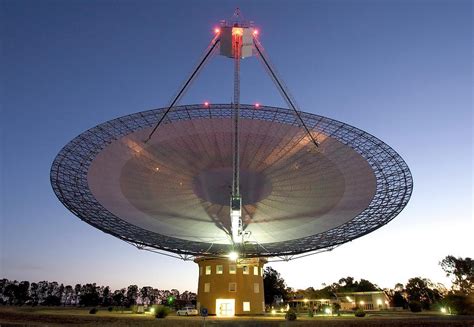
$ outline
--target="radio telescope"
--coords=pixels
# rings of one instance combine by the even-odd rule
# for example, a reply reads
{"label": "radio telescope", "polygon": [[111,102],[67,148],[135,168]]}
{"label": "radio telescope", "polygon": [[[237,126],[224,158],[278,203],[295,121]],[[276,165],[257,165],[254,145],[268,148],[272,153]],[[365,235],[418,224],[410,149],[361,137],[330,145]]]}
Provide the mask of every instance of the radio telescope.
{"label": "radio telescope", "polygon": [[[263,266],[269,258],[288,260],[310,253],[328,250],[373,231],[389,222],[403,210],[410,198],[413,184],[408,166],[396,152],[381,140],[353,126],[325,117],[301,111],[273,67],[259,40],[258,31],[251,22],[242,21],[238,10],[232,19],[221,23],[198,64],[168,107],[134,113],[108,121],[84,132],[68,143],[55,158],[51,171],[51,183],[57,197],[71,212],[89,224],[140,248],[198,262],[200,270],[198,300],[201,307],[207,307],[210,314],[225,315],[263,313]],[[198,74],[215,54],[231,58],[234,66],[234,91],[232,103],[177,105]],[[240,103],[240,71],[241,59],[254,56],[260,60],[289,107],[283,108]]]}

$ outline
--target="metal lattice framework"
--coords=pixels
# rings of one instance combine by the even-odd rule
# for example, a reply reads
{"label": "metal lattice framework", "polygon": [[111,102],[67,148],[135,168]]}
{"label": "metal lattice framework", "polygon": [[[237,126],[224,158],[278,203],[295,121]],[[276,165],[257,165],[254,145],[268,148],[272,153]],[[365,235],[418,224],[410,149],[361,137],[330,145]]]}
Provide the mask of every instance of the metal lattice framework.
{"label": "metal lattice framework", "polygon": [[[228,253],[230,245],[193,241],[165,235],[142,228],[128,222],[106,209],[96,198],[91,191],[87,177],[92,162],[100,152],[113,142],[140,130],[152,128],[162,117],[167,108],[161,108],[124,116],[104,123],[90,129],[79,135],[65,146],[54,160],[51,171],[51,184],[60,201],[72,212],[82,220],[107,233],[115,236],[140,248],[170,252],[188,260],[191,256],[222,256]],[[413,186],[412,176],[407,165],[395,151],[379,139],[357,128],[335,120],[310,113],[300,112],[301,117],[316,138],[321,135],[339,142],[352,149],[365,159],[372,170],[376,180],[375,193],[370,203],[364,210],[342,225],[314,235],[277,242],[262,243],[257,240],[250,240],[241,246],[240,253],[247,257],[277,257],[289,259],[296,255],[330,249],[364,235],[386,224],[399,214],[409,201]],[[164,120],[163,125],[172,124],[176,122],[212,119],[232,119],[233,112],[231,104],[216,104],[211,106],[195,105],[185,105],[172,108]],[[293,126],[300,128],[299,122],[295,117],[294,112],[288,109],[263,106],[257,109],[252,105],[241,105],[239,117],[243,120],[258,120]]]}

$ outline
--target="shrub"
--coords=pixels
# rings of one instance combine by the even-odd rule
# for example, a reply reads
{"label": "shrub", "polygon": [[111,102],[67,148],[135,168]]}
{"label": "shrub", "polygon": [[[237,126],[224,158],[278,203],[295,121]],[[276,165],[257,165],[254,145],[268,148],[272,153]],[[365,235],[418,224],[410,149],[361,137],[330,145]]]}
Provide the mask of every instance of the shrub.
{"label": "shrub", "polygon": [[420,302],[418,301],[410,301],[408,305],[412,313],[413,312],[420,312],[422,311],[422,307]]}
{"label": "shrub", "polygon": [[293,321],[297,319],[297,316],[294,310],[290,309],[290,311],[289,309],[285,315],[285,319],[291,321]]}
{"label": "shrub", "polygon": [[360,309],[357,309],[355,312],[355,316],[358,317],[365,317],[366,314],[364,310]]}
{"label": "shrub", "polygon": [[165,318],[169,313],[169,309],[167,307],[163,306],[158,306],[155,312],[155,317],[161,319],[161,318]]}
{"label": "shrub", "polygon": [[308,312],[308,317],[312,318],[313,317],[314,317],[313,309],[312,311],[311,308]]}
{"label": "shrub", "polygon": [[89,314],[95,314],[99,311],[98,310],[97,308],[92,308],[91,310],[90,308]]}
{"label": "shrub", "polygon": [[470,295],[466,296],[467,295],[453,294],[448,294],[443,300],[443,301],[449,309],[452,314],[463,315],[474,315],[474,295]]}
{"label": "shrub", "polygon": [[110,312],[112,312],[114,308],[111,306],[109,306],[107,310]]}
{"label": "shrub", "polygon": [[341,309],[341,305],[338,303],[333,303],[332,306],[332,312],[338,314],[339,314],[339,310]]}

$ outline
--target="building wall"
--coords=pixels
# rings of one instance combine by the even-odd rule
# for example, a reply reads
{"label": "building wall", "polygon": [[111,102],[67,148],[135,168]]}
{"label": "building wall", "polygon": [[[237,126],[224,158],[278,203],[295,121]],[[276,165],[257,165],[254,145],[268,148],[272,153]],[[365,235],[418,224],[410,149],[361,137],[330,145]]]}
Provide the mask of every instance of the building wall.
{"label": "building wall", "polygon": [[[267,260],[257,258],[253,259],[241,259],[236,262],[231,261],[227,259],[213,259],[199,258],[195,260],[199,267],[198,298],[197,296],[198,309],[206,307],[210,315],[219,314],[216,304],[217,299],[235,299],[235,315],[256,314],[264,314],[263,266]],[[244,311],[244,302],[248,302],[250,307],[248,311]],[[222,274],[217,274],[217,266],[222,266],[223,269]],[[230,283],[235,283],[235,292],[229,289]],[[234,275],[230,273],[231,266],[235,266],[236,270]],[[210,267],[210,274],[206,274],[207,267]],[[248,269],[248,274],[243,273],[245,269]],[[255,266],[258,271],[253,271]],[[208,289],[205,288],[208,283]]]}

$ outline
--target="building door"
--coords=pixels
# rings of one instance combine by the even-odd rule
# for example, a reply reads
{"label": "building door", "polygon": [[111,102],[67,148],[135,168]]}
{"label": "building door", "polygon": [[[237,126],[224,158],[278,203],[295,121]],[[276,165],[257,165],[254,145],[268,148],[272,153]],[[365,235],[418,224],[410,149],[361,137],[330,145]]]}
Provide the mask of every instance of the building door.
{"label": "building door", "polygon": [[216,299],[216,315],[219,316],[226,317],[230,317],[235,315],[235,299]]}

